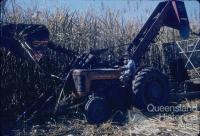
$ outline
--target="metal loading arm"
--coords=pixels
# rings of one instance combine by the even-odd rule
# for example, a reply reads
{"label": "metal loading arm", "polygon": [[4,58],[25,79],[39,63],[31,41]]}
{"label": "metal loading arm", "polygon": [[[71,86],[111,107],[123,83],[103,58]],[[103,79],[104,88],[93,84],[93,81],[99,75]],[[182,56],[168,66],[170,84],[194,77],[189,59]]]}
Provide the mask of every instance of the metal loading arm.
{"label": "metal loading arm", "polygon": [[[160,30],[162,26],[165,26],[179,30],[182,38],[187,38],[189,35],[189,24],[187,14],[185,7],[184,2],[181,1],[169,0],[168,1],[160,2],[140,31],[134,39],[127,49],[128,52],[131,57],[135,62],[137,64],[139,64],[142,56],[145,52],[149,46],[154,40],[159,33]],[[134,46],[134,50],[133,48]]]}

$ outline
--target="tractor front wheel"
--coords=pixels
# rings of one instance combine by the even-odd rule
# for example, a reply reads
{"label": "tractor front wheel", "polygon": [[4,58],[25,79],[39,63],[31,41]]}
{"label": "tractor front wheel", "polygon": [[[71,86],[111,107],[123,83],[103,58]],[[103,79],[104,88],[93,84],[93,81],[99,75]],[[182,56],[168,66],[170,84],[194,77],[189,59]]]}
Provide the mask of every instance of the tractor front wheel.
{"label": "tractor front wheel", "polygon": [[94,124],[99,124],[104,122],[108,120],[111,114],[111,109],[107,102],[105,98],[95,96],[91,96],[93,97],[90,97],[85,106],[85,113],[86,119],[89,123]]}

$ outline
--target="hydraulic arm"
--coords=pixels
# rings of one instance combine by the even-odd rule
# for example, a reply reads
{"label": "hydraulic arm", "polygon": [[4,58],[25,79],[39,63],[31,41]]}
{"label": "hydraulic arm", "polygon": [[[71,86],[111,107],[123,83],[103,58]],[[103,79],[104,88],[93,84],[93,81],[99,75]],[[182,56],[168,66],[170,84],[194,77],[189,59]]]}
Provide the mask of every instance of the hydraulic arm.
{"label": "hydraulic arm", "polygon": [[140,31],[129,46],[127,50],[132,59],[134,60],[136,64],[139,64],[142,56],[145,52],[149,46],[154,40],[159,33],[161,27],[165,26],[179,30],[180,32],[181,37],[185,39],[189,36],[189,23],[185,6],[183,1],[175,0],[167,0],[169,1],[160,2],[149,18]]}

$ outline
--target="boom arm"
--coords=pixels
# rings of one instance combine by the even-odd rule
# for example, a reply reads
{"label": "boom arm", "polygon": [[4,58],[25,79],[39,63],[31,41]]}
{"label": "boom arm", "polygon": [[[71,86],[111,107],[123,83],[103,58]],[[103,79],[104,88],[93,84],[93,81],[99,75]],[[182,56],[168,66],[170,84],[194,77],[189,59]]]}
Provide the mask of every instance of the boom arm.
{"label": "boom arm", "polygon": [[[154,40],[159,33],[160,30],[162,26],[167,26],[176,29],[178,29],[182,38],[187,38],[189,35],[189,24],[187,14],[185,7],[184,2],[176,0],[167,0],[169,1],[160,2],[147,21],[140,31],[129,46],[127,50],[132,59],[134,60],[136,64],[139,64],[142,56],[145,52],[149,46],[152,41],[154,41]],[[133,51],[133,47],[135,47],[134,49]]]}

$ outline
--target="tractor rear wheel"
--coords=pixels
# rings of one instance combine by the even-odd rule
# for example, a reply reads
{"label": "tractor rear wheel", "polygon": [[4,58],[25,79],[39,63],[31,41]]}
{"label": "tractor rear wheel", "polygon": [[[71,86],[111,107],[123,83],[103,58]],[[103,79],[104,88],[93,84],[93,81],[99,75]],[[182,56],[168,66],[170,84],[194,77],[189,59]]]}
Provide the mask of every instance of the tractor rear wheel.
{"label": "tractor rear wheel", "polygon": [[168,103],[169,94],[169,90],[168,79],[164,74],[157,70],[152,68],[145,68],[140,71],[137,74],[132,82],[133,100],[133,104],[138,108],[147,111],[147,107],[149,104],[153,104],[155,106],[164,105]]}
{"label": "tractor rear wheel", "polygon": [[95,96],[91,96],[93,97],[90,97],[85,106],[85,113],[86,119],[89,123],[94,124],[99,124],[104,122],[108,120],[111,114],[111,109],[107,102],[105,98]]}

